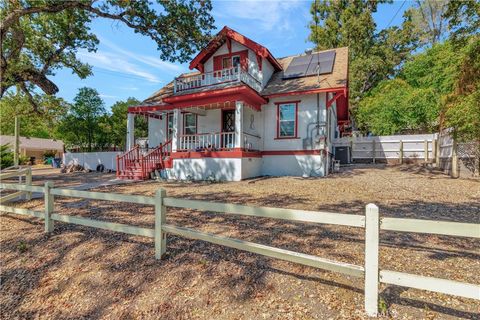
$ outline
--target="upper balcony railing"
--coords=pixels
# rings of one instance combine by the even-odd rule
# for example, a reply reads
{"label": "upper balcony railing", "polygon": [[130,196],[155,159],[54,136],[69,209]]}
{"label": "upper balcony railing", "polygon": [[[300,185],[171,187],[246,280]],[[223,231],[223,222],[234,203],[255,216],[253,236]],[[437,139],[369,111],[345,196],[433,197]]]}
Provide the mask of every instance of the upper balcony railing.
{"label": "upper balcony railing", "polygon": [[233,67],[216,71],[193,75],[179,77],[174,79],[174,93],[176,94],[182,92],[195,91],[205,87],[211,87],[222,84],[236,82],[238,83],[243,82],[258,92],[260,92],[262,88],[261,82],[256,79],[247,71],[238,66],[237,67]]}

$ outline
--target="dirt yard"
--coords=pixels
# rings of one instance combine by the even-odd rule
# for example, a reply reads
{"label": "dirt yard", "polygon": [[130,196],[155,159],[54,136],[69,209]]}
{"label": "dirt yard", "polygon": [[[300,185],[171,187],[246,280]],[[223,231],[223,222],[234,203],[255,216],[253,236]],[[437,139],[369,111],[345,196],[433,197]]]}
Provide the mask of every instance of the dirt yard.
{"label": "dirt yard", "polygon": [[[143,319],[363,319],[363,280],[264,257],[203,242],[168,235],[167,258],[161,261],[154,260],[153,240],[60,223],[55,223],[55,231],[49,235],[43,234],[43,220],[21,216],[2,215],[0,219],[1,288],[0,313],[2,319]],[[355,169],[320,179],[284,177],[234,183],[199,183],[147,182],[100,188],[96,191],[151,195],[159,188],[165,188],[169,196],[240,204],[364,214],[365,205],[371,202],[378,205],[382,216],[406,217],[480,223],[480,181],[453,179],[443,175],[431,173],[419,167],[392,167],[376,166]],[[362,265],[364,245],[362,229],[199,212],[168,208],[167,223],[228,236],[350,263]],[[480,284],[480,241],[455,237],[381,232],[381,268],[472,283]],[[394,286],[380,285],[383,318],[406,319],[480,319],[478,301]],[[58,197],[55,202],[56,212],[153,228],[153,207]],[[102,179],[98,174],[59,175],[54,173],[34,176],[35,185],[54,178],[62,186],[87,182],[91,179]],[[17,204],[26,208],[43,209],[43,199]]]}

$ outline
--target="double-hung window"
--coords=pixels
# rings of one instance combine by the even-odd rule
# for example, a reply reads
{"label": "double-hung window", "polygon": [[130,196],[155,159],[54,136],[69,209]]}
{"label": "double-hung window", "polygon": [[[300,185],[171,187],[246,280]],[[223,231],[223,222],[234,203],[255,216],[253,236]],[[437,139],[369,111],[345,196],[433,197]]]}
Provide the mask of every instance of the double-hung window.
{"label": "double-hung window", "polygon": [[197,132],[197,118],[196,114],[188,113],[186,114],[184,114],[184,134],[189,135],[198,133]]}
{"label": "double-hung window", "polygon": [[297,138],[297,122],[298,102],[290,102],[286,103],[277,104],[277,138]]}
{"label": "double-hung window", "polygon": [[167,140],[171,139],[173,135],[173,117],[174,117],[173,113],[168,113],[167,116]]}

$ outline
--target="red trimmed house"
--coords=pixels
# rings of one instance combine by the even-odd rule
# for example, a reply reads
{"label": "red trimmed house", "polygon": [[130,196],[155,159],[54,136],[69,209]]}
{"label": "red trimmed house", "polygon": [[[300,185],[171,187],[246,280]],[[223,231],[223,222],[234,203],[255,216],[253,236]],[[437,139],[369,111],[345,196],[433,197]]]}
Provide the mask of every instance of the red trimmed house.
{"label": "red trimmed house", "polygon": [[[190,63],[190,67],[194,72],[180,75],[139,105],[128,109],[128,119],[127,152],[117,159],[117,173],[118,177],[143,179],[148,178],[154,169],[170,179],[183,179],[202,180],[209,179],[235,181],[262,175],[324,176],[328,173],[331,160],[331,139],[345,135],[349,125],[348,100],[348,48],[340,48],[280,58],[275,58],[268,49],[231,29],[225,26]],[[133,122],[135,115],[147,116],[149,120],[148,151],[135,146]]]}

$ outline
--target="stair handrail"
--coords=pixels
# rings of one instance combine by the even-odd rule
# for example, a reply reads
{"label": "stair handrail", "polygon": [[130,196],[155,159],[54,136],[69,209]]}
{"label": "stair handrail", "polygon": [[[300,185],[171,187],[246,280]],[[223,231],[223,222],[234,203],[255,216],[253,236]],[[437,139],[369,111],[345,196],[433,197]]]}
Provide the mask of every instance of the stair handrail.
{"label": "stair handrail", "polygon": [[171,145],[172,140],[171,139],[164,143],[165,144],[160,144],[158,147],[151,150],[146,154],[141,156],[141,164],[142,174],[145,178],[147,174],[148,174],[155,168],[157,164],[161,164],[161,167],[164,167],[164,156],[168,156],[170,153],[167,146]]}
{"label": "stair handrail", "polygon": [[139,157],[139,145],[135,145],[135,146],[121,155],[117,155],[116,160],[117,166],[116,175],[119,176],[121,172],[122,171],[126,169],[126,162],[129,161],[134,161],[138,159]]}

